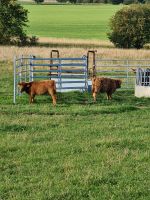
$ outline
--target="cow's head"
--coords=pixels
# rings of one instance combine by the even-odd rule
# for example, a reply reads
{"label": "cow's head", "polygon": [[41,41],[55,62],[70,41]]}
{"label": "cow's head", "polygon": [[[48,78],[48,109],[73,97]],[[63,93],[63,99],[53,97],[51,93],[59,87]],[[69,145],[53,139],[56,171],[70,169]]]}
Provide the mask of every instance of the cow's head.
{"label": "cow's head", "polygon": [[120,80],[115,80],[116,82],[116,86],[117,88],[121,88],[122,81]]}
{"label": "cow's head", "polygon": [[31,86],[31,84],[26,82],[22,82],[18,83],[18,85],[20,89],[20,91],[21,93],[25,91],[26,93],[28,91]]}

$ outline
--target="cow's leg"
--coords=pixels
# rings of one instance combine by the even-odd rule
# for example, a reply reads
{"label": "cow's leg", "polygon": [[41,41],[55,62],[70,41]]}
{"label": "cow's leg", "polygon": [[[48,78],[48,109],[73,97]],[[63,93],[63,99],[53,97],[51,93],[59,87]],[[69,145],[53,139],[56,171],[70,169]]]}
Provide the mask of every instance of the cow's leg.
{"label": "cow's leg", "polygon": [[34,101],[35,95],[32,95],[32,104]]}
{"label": "cow's leg", "polygon": [[109,95],[109,100],[113,99],[112,98],[112,94]]}
{"label": "cow's leg", "polygon": [[29,99],[29,103],[32,103],[32,96],[30,94]]}
{"label": "cow's leg", "polygon": [[29,102],[32,103],[34,102],[34,99],[35,95],[34,94],[30,94],[29,98]]}
{"label": "cow's leg", "polygon": [[109,93],[107,93],[107,100],[109,100]]}
{"label": "cow's leg", "polygon": [[53,101],[53,105],[56,105],[56,99],[57,99],[56,95],[56,91],[53,89],[49,89],[48,91],[49,95],[51,95]]}
{"label": "cow's leg", "polygon": [[94,101],[96,102],[96,97],[97,93],[95,91],[93,94]]}
{"label": "cow's leg", "polygon": [[111,100],[112,98],[112,92],[108,91],[110,92],[107,92],[107,100]]}

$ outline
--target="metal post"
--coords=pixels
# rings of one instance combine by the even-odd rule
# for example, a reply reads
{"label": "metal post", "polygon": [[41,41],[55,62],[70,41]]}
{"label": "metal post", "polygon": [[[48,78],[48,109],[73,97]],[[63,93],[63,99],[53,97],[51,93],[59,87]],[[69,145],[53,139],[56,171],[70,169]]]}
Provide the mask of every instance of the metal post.
{"label": "metal post", "polygon": [[13,101],[14,105],[16,102],[16,57],[14,57],[14,88]]}
{"label": "metal post", "polygon": [[19,70],[19,82],[22,82],[22,64],[21,59],[22,61],[21,55],[19,59],[19,64],[18,68]]}
{"label": "metal post", "polygon": [[144,78],[144,82],[143,84],[145,87],[146,83],[146,70],[144,68],[143,72]]}
{"label": "metal post", "polygon": [[129,88],[129,79],[128,81],[129,77],[129,62],[130,61],[126,60],[126,68],[127,76],[126,87]]}
{"label": "metal post", "polygon": [[[54,53],[56,53],[56,57],[54,58],[59,58],[60,57],[59,50],[51,50],[50,55],[50,65],[52,64],[53,64],[53,57],[54,59],[53,54]],[[50,76],[50,80],[51,78],[52,73],[51,71],[48,75]],[[56,69],[51,66],[50,67],[50,71],[52,69]],[[58,70],[58,66],[56,66],[57,71]],[[58,76],[58,71],[57,74]]]}
{"label": "metal post", "polygon": [[27,61],[27,78],[28,76],[27,82],[30,82],[30,58],[28,58]]}
{"label": "metal post", "polygon": [[83,63],[87,66],[84,66],[84,70],[85,80],[85,91],[88,91],[88,57],[84,55],[83,58]]}
{"label": "metal post", "polygon": [[34,76],[33,71],[33,65],[32,67],[33,61],[33,57],[34,56],[30,55],[30,77],[29,82],[33,81],[33,74]]}
{"label": "metal post", "polygon": [[58,73],[57,71],[58,75],[58,82],[59,90],[61,93],[62,85],[62,76],[61,72],[62,68],[61,61],[59,58],[59,69],[57,66]]}
{"label": "metal post", "polygon": [[25,70],[25,76],[24,74],[25,78],[25,82],[27,82],[27,60],[25,59],[23,59],[23,55],[22,54],[22,58],[24,62]]}
{"label": "metal post", "polygon": [[29,65],[29,83],[31,80],[31,55],[30,57],[29,60],[30,58]]}
{"label": "metal post", "polygon": [[142,86],[142,83],[143,71],[140,67],[139,69],[140,73],[140,86]]}
{"label": "metal post", "polygon": [[92,52],[93,57],[92,70],[92,77],[95,76],[96,76],[96,60],[95,62],[96,52],[98,51],[94,50],[90,51],[92,50],[88,51],[87,56],[87,66],[89,74],[90,77],[91,75],[89,71],[89,56]]}

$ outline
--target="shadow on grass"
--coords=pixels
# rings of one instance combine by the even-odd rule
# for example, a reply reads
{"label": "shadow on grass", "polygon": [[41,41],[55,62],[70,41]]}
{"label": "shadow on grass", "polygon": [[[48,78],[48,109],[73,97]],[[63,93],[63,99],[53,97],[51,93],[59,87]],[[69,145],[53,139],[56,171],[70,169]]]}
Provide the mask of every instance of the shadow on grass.
{"label": "shadow on grass", "polygon": [[[36,98],[36,102],[33,104],[29,104],[28,95],[24,94],[23,96],[17,98],[17,104],[13,106],[12,103],[12,99],[8,99],[8,102],[4,97],[0,103],[3,108],[1,111],[2,114],[10,114],[15,115],[17,111],[17,114],[34,115],[34,114],[39,115],[65,115],[78,116],[76,115],[84,116],[104,114],[116,114],[126,112],[130,112],[135,111],[141,108],[150,108],[150,103],[149,99],[145,98],[138,98],[134,97],[133,92],[134,91],[122,91],[120,90],[115,93],[112,100],[107,100],[106,98],[106,94],[99,94],[97,98],[97,102],[95,104],[94,102],[91,93],[75,91],[76,92],[57,93],[57,97],[58,101],[56,106],[52,106],[52,99],[48,96],[37,96]],[[11,105],[11,109],[7,109],[7,105]]]}

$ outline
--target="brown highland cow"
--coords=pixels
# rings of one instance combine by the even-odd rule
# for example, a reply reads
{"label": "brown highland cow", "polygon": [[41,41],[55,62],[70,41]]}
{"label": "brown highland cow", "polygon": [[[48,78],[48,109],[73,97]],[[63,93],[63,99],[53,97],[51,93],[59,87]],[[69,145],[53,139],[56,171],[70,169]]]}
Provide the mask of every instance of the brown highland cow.
{"label": "brown highland cow", "polygon": [[121,87],[121,80],[117,80],[109,78],[99,77],[93,77],[92,80],[92,94],[95,102],[96,100],[97,93],[102,93],[106,92],[107,93],[107,97],[108,101],[110,99],[112,99],[112,95],[116,90],[116,89]]}
{"label": "brown highland cow", "polygon": [[34,102],[34,99],[35,95],[40,95],[48,93],[50,95],[51,95],[53,101],[53,105],[56,105],[56,84],[54,80],[45,80],[41,81],[25,82],[18,83],[19,88],[20,86],[21,93],[23,92],[27,92],[25,93],[29,94],[29,102],[32,103]]}

